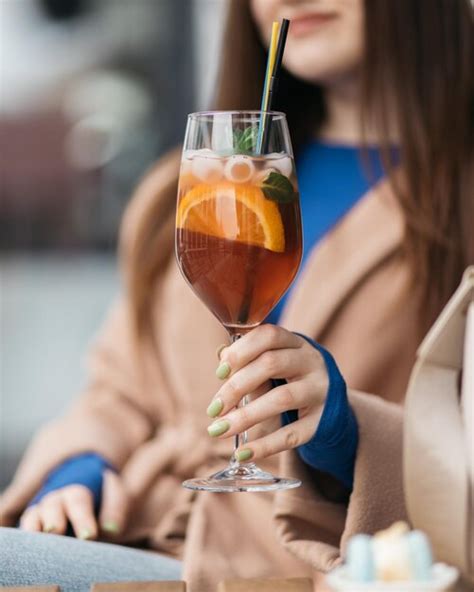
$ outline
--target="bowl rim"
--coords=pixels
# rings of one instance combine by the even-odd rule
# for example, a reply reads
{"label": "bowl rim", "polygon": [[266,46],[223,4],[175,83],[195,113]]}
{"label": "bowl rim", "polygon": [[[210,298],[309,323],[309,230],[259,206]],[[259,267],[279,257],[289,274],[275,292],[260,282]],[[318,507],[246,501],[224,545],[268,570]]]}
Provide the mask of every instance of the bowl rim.
{"label": "bowl rim", "polygon": [[432,564],[433,579],[429,581],[392,581],[388,582],[378,581],[364,583],[360,582],[351,582],[347,579],[346,574],[347,566],[343,565],[338,566],[332,570],[326,575],[326,579],[329,585],[334,587],[335,592],[344,592],[347,588],[347,592],[390,592],[440,592],[446,590],[456,582],[459,577],[459,571],[456,567],[440,562]]}

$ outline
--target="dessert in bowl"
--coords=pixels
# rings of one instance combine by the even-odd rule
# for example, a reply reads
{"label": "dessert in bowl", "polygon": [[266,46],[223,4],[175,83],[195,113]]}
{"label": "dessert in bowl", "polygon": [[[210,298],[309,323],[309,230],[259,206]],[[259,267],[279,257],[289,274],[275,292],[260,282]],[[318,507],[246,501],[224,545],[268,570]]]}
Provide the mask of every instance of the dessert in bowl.
{"label": "dessert in bowl", "polygon": [[344,564],[334,569],[327,577],[330,588],[336,592],[443,592],[449,590],[458,578],[458,569],[442,563],[434,563],[428,538],[423,532],[416,530],[411,531],[405,522],[397,522],[387,529],[379,532],[372,536],[361,534],[353,536],[348,542]]}

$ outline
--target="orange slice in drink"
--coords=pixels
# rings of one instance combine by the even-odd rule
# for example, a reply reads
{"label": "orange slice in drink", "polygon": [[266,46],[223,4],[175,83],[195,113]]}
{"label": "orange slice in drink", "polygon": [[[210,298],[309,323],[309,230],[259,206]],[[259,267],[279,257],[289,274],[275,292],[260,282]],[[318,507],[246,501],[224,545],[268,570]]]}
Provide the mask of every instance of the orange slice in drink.
{"label": "orange slice in drink", "polygon": [[247,184],[220,183],[215,185],[205,184],[199,184],[184,195],[179,204],[177,214],[177,227],[221,238],[259,246],[275,252],[283,252],[285,248],[285,237],[282,219],[277,204],[266,198],[260,188]]}

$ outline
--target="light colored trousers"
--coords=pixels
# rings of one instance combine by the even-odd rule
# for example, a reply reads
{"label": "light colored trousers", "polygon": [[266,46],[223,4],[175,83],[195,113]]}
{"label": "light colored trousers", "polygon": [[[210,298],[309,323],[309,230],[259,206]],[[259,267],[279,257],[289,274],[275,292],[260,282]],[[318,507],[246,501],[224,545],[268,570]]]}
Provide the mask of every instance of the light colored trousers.
{"label": "light colored trousers", "polygon": [[88,592],[92,583],[103,582],[162,580],[180,580],[183,566],[179,561],[157,554],[112,544],[84,541],[69,537],[40,533],[28,533],[14,528],[0,528],[0,585],[5,586],[47,585],[56,584],[60,586],[63,592]]}

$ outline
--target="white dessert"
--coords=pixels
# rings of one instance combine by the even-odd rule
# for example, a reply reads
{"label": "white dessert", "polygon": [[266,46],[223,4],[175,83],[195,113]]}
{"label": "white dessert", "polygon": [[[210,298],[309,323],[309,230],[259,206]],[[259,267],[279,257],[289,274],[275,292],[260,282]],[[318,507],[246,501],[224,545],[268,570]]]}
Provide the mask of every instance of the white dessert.
{"label": "white dessert", "polygon": [[337,568],[327,577],[332,589],[347,592],[364,591],[419,592],[417,591],[431,592],[447,590],[457,579],[458,573],[456,569],[441,563],[433,564],[431,548],[428,538],[422,531],[411,531],[405,522],[397,522],[387,529],[379,532],[372,536],[361,534],[355,535],[348,541],[344,565]]}

